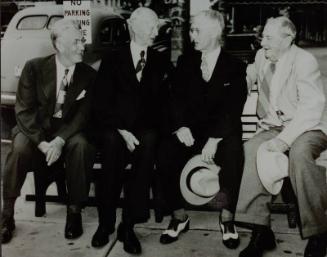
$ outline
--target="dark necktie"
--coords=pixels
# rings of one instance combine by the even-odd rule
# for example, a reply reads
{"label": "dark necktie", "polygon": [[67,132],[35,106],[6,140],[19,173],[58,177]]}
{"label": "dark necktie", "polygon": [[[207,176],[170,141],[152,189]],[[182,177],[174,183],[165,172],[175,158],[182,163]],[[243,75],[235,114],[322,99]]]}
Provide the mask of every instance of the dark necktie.
{"label": "dark necktie", "polygon": [[139,72],[141,72],[141,74],[146,62],[145,61],[145,52],[143,49],[140,53],[140,59],[137,64],[136,67],[136,74],[138,75]]}
{"label": "dark necktie", "polygon": [[259,94],[257,108],[257,113],[260,118],[263,118],[268,114],[269,110],[269,105],[270,89],[272,78],[276,68],[276,64],[274,63],[270,63],[265,74],[259,90]]}
{"label": "dark necktie", "polygon": [[65,69],[65,73],[61,82],[58,94],[57,96],[55,108],[53,117],[58,118],[62,118],[62,111],[63,105],[65,100],[68,87],[69,83],[67,77],[67,75],[69,71],[69,69]]}

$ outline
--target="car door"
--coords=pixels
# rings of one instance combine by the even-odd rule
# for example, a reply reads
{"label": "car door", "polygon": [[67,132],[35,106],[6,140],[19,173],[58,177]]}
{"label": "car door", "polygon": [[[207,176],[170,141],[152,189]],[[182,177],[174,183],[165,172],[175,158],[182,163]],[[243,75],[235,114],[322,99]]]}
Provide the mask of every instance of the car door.
{"label": "car door", "polygon": [[17,89],[18,82],[22,69],[24,66],[26,61],[33,58],[44,56],[54,53],[54,50],[51,43],[49,32],[49,28],[54,22],[63,16],[49,16],[45,14],[37,14],[33,15],[22,16],[15,24],[11,25],[10,31],[7,31],[1,42],[1,96],[2,104],[12,104],[9,96],[12,94],[14,96]]}

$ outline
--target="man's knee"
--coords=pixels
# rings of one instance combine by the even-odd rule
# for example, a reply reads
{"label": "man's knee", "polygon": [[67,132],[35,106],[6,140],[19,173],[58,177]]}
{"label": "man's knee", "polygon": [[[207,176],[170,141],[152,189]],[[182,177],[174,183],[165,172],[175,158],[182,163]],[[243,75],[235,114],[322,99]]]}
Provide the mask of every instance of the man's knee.
{"label": "man's knee", "polygon": [[107,130],[103,135],[103,139],[101,143],[102,146],[106,148],[111,147],[115,148],[124,144],[124,141],[121,135],[115,130]]}
{"label": "man's knee", "polygon": [[32,148],[35,147],[33,144],[23,133],[19,132],[15,137],[13,140],[12,147],[12,153],[15,155],[23,156],[22,155],[26,156],[32,152]]}
{"label": "man's knee", "polygon": [[304,134],[298,137],[291,146],[290,149],[289,154],[289,158],[290,162],[294,164],[299,164],[304,162],[302,161],[314,161],[316,157],[314,155],[314,144],[313,146],[311,142],[310,144],[310,137],[311,137],[310,133],[304,133]]}
{"label": "man's knee", "polygon": [[229,139],[224,140],[222,145],[224,150],[224,152],[232,154],[235,153],[239,153],[243,152],[243,144],[242,140],[240,136],[235,136],[231,137],[227,138]]}
{"label": "man's knee", "polygon": [[85,152],[86,151],[93,151],[93,147],[88,141],[85,136],[81,134],[78,134],[72,137],[67,140],[66,145],[67,150],[81,151]]}
{"label": "man's knee", "polygon": [[261,142],[259,142],[256,138],[252,138],[250,139],[244,143],[244,154],[246,155],[255,153],[255,156],[258,149],[261,144]]}
{"label": "man's knee", "polygon": [[139,138],[140,142],[140,146],[141,146],[145,148],[149,148],[151,149],[155,147],[157,143],[157,134],[154,132],[148,132],[146,133],[145,133]]}

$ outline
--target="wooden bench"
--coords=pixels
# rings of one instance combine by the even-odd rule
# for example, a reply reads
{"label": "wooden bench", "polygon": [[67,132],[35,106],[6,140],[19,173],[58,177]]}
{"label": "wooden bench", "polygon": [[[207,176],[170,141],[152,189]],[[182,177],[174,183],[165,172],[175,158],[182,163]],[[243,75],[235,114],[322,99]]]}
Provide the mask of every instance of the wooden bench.
{"label": "wooden bench", "polygon": [[[26,195],[26,201],[35,201],[35,216],[43,216],[46,212],[46,202],[58,202],[65,203],[67,194],[64,173],[60,172],[50,175],[45,175],[41,172],[34,172],[34,180],[35,194],[30,194]],[[296,197],[292,188],[289,178],[286,178],[280,196],[270,204],[270,208],[273,213],[283,213],[287,214],[288,222],[290,228],[295,228],[297,223],[297,216],[298,218],[297,210]],[[244,110],[242,118],[243,132],[243,140],[245,141],[253,136],[257,128],[257,117],[255,114],[256,106],[256,102],[258,95],[255,90],[248,98]],[[221,204],[219,201],[222,200],[218,198],[207,205],[201,207],[187,206],[187,209],[199,210],[216,211],[220,208]],[[158,187],[157,182],[154,178],[153,180],[152,187],[152,198],[151,207],[155,209],[156,205],[160,199],[160,192],[156,193]],[[98,155],[97,161],[94,165],[93,170],[93,181],[97,180],[97,175],[101,170],[101,159]],[[52,182],[56,182],[58,195],[46,195],[46,191],[48,187]],[[327,150],[321,154],[317,161],[320,165],[327,167]],[[88,206],[96,206],[95,197],[89,197]],[[160,215],[155,217],[157,221],[163,220]]]}

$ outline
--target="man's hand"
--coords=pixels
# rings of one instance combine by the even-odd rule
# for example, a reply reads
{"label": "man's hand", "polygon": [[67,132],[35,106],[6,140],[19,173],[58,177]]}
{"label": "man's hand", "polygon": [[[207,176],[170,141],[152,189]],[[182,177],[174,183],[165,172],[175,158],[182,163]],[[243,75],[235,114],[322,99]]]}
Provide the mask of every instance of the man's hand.
{"label": "man's hand", "polygon": [[202,160],[207,163],[210,164],[214,164],[214,160],[213,160],[215,156],[217,150],[218,144],[222,139],[220,138],[209,138],[207,142],[203,148],[202,151]]}
{"label": "man's hand", "polygon": [[251,93],[251,91],[257,79],[257,74],[254,62],[253,64],[249,64],[247,67],[246,72],[247,76],[246,77],[248,89],[248,95],[252,94]]}
{"label": "man's hand", "polygon": [[46,155],[46,161],[48,166],[50,166],[60,158],[62,151],[63,145],[64,147],[65,141],[61,137],[57,136],[56,138],[52,140],[49,144],[50,146],[48,151]]}
{"label": "man's hand", "polygon": [[125,141],[128,149],[131,152],[133,152],[135,149],[138,144],[139,146],[139,140],[130,132],[126,130],[124,130],[118,129],[118,131]]}
{"label": "man's hand", "polygon": [[268,151],[277,152],[282,152],[282,153],[288,150],[289,148],[288,144],[282,140],[276,137],[267,142],[266,146]]}
{"label": "man's hand", "polygon": [[192,146],[193,145],[195,140],[194,139],[190,129],[187,127],[182,127],[177,130],[176,135],[181,143],[183,143],[188,147]]}
{"label": "man's hand", "polygon": [[47,142],[45,141],[43,141],[37,146],[40,151],[44,154],[46,155],[50,147],[50,144]]}

